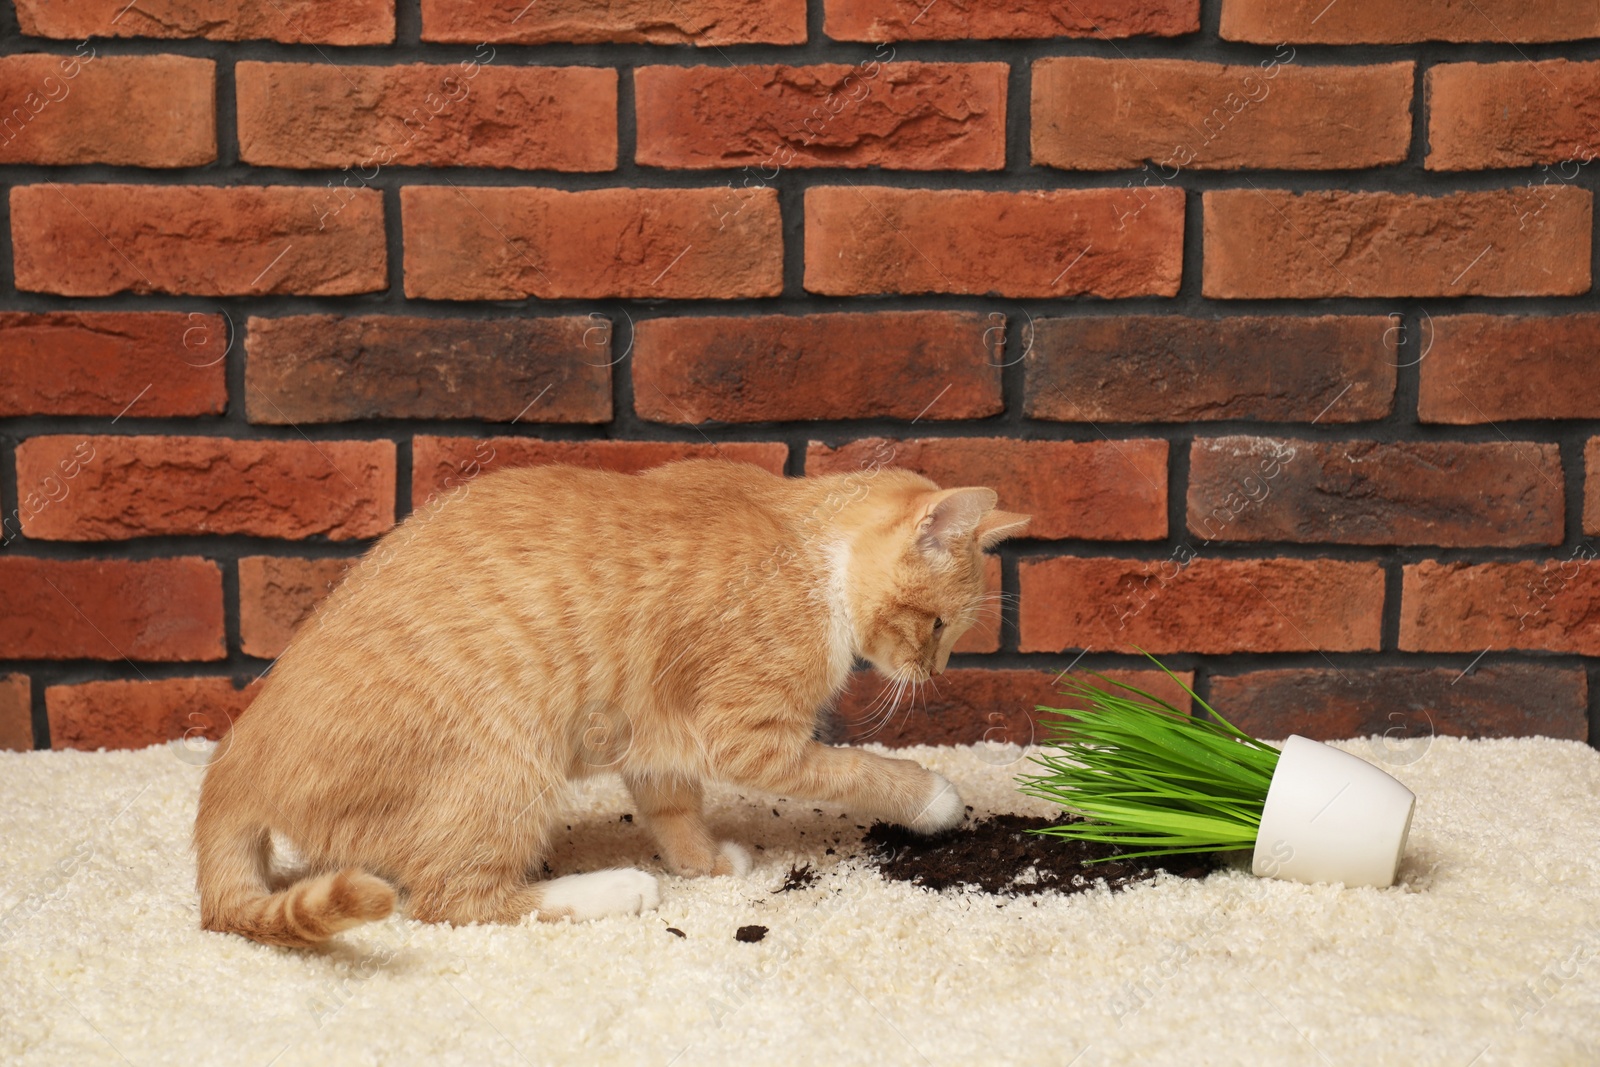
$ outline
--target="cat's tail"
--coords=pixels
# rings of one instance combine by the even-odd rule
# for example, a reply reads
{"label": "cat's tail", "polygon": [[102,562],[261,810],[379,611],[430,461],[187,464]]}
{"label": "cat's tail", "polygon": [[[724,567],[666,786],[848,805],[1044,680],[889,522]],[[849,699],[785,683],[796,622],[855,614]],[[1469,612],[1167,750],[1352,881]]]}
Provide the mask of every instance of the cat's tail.
{"label": "cat's tail", "polygon": [[396,893],[389,883],[356,867],[302,879],[277,892],[269,892],[265,884],[266,860],[270,852],[269,829],[222,813],[215,798],[203,790],[196,822],[197,880],[201,904],[201,926],[207,930],[235,933],[266,944],[303,948],[323,942],[350,927],[387,917],[395,909]]}

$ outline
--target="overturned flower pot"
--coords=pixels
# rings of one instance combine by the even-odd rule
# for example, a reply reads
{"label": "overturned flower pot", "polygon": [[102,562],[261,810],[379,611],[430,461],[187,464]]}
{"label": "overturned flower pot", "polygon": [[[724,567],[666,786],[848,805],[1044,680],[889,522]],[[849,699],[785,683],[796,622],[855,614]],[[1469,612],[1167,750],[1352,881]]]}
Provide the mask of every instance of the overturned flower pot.
{"label": "overturned flower pot", "polygon": [[1396,880],[1415,806],[1414,794],[1394,778],[1356,756],[1300,736],[1291,736],[1281,751],[1238,730],[1162,666],[1207,716],[1191,715],[1143,691],[1092,673],[1118,692],[1074,677],[1064,680],[1064,691],[1078,706],[1062,709],[1039,707],[1047,733],[1044,750],[1033,759],[1046,773],[1021,776],[1021,791],[1059,804],[1082,820],[1040,828],[1040,834],[1117,845],[1122,858],[1251,849],[1255,875],[1302,882],[1387,887]]}
{"label": "overturned flower pot", "polygon": [[1386,887],[1394,883],[1401,862],[1415,806],[1415,794],[1391,776],[1357,756],[1298,735],[1291,735],[1284,745],[1263,804],[1251,865],[1255,875],[1309,883],[1341,881],[1344,885]]}

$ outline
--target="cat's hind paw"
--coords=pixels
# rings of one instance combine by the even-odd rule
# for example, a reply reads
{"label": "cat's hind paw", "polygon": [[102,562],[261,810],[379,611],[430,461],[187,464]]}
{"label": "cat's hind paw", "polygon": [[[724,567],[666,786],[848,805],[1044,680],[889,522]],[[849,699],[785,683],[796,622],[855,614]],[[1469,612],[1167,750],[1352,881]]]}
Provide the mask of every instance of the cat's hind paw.
{"label": "cat's hind paw", "polygon": [[931,787],[920,808],[906,824],[908,828],[919,833],[932,834],[955,827],[965,818],[965,809],[959,793],[948,779],[934,772],[929,772],[932,780]]}
{"label": "cat's hind paw", "polygon": [[547,913],[556,918],[566,916],[577,922],[613,915],[635,914],[658,907],[661,898],[656,878],[638,869],[624,868],[561,877],[543,884],[538,909],[542,916]]}
{"label": "cat's hind paw", "polygon": [[721,841],[718,847],[719,851],[710,873],[714,876],[732,875],[740,878],[748,875],[753,865],[752,857],[745,847],[733,841]]}

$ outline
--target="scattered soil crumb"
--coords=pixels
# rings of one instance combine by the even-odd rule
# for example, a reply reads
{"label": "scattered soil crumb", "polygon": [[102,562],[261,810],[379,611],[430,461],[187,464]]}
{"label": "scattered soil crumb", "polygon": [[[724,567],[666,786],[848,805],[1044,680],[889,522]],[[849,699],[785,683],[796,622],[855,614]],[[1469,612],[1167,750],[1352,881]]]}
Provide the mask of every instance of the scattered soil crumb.
{"label": "scattered soil crumb", "polygon": [[809,863],[803,866],[792,866],[783,883],[774,892],[785,892],[809,888],[816,883],[818,875]]}
{"label": "scattered soil crumb", "polygon": [[680,929],[671,927],[667,927],[665,931],[680,938],[686,938],[686,934]]}
{"label": "scattered soil crumb", "polygon": [[1215,853],[1187,854],[1089,862],[1120,853],[1116,846],[1032,834],[1029,830],[1077,821],[1066,814],[1053,819],[1012,814],[1002,814],[931,836],[921,836],[902,827],[876,822],[863,838],[867,857],[884,877],[941,890],[958,886],[974,886],[993,894],[1015,897],[1050,891],[1075,894],[1102,884],[1113,891],[1153,879],[1161,870],[1186,878],[1201,878],[1218,868],[1220,861]]}
{"label": "scattered soil crumb", "polygon": [[745,943],[754,943],[762,941],[768,932],[768,927],[757,925],[747,925],[739,927],[734,937],[737,941]]}

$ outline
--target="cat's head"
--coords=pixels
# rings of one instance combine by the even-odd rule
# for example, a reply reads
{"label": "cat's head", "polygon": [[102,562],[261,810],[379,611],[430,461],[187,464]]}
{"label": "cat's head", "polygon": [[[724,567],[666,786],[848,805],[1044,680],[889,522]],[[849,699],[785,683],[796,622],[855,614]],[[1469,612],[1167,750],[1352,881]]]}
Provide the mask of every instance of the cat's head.
{"label": "cat's head", "polygon": [[940,490],[919,477],[916,483],[882,495],[878,521],[859,532],[852,549],[848,594],[858,650],[878,671],[889,677],[921,681],[943,672],[953,646],[985,611],[998,611],[998,604],[986,588],[983,550],[1022,532],[1031,517],[997,509],[998,494],[990,488],[971,487]]}

